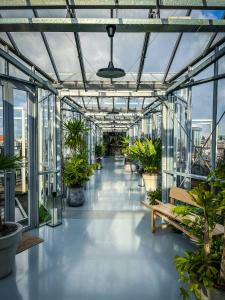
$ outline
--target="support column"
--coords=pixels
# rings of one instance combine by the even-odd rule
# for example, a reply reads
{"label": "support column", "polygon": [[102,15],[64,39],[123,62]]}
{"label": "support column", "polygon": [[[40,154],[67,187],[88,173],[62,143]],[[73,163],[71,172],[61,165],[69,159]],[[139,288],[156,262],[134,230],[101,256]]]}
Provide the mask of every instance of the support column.
{"label": "support column", "polygon": [[[187,174],[191,174],[192,158],[192,87],[188,87],[187,90],[187,104],[185,113],[186,115],[186,124],[187,136],[186,159],[187,157],[186,172]],[[191,187],[191,178],[189,178],[187,177],[184,183],[184,185],[186,189],[190,189]]]}
{"label": "support column", "polygon": [[[213,118],[212,125],[212,131],[213,129],[212,136],[211,155],[211,168],[213,171],[216,167],[217,157],[217,138],[218,128],[216,128],[217,124],[217,114],[218,96],[218,80],[215,80],[213,83],[213,101],[212,120]],[[218,59],[214,64],[214,76],[217,76],[218,74],[218,63],[219,65]],[[216,48],[215,53],[219,52],[218,51],[218,48]]]}

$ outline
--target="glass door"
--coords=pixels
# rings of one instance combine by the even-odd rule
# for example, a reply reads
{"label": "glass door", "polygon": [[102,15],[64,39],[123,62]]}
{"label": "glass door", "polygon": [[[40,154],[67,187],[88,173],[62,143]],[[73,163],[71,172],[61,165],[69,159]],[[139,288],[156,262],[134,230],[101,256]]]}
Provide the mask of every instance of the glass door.
{"label": "glass door", "polygon": [[38,104],[39,117],[39,139],[39,177],[39,223],[50,223],[52,226],[61,223],[61,199],[60,168],[59,163],[61,154],[59,145],[60,141],[58,136],[60,130],[57,110],[56,99],[54,95],[49,95],[45,96],[43,95]]}

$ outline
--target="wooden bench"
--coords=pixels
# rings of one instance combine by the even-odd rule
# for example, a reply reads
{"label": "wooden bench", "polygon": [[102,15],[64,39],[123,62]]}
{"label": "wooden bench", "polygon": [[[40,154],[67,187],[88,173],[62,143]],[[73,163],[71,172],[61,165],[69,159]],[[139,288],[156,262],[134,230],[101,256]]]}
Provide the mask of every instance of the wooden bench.
{"label": "wooden bench", "polygon": [[[186,204],[192,206],[200,208],[192,199],[188,192],[182,188],[172,187],[169,194],[170,202],[168,203],[163,203],[160,201],[156,200],[158,203],[158,205],[151,205],[144,201],[141,203],[145,206],[151,210],[150,215],[151,224],[151,228],[153,233],[155,232],[157,228],[163,229],[169,226],[172,226],[181,231],[190,237],[194,240],[196,240],[195,236],[191,235],[187,228],[182,224],[183,219],[188,219],[194,222],[195,216],[193,215],[189,215],[184,217],[173,214],[173,210],[176,206],[176,201],[182,202],[182,204]],[[224,226],[217,223],[215,227],[212,235],[222,235],[224,232]],[[166,223],[156,224],[157,217],[164,221],[168,222]]]}

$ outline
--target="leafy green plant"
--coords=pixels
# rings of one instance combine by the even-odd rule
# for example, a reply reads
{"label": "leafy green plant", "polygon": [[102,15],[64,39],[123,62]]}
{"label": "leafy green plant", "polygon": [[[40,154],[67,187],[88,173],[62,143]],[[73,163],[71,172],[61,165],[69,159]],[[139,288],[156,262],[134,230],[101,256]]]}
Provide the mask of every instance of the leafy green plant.
{"label": "leafy green plant", "polygon": [[74,119],[66,122],[64,122],[65,138],[65,146],[69,148],[73,153],[79,154],[84,151],[86,151],[86,145],[85,136],[89,129],[87,127],[86,129],[85,123],[81,120]]}
{"label": "leafy green plant", "polygon": [[51,217],[48,211],[43,204],[39,204],[39,222],[40,224],[45,223],[51,219]]}
{"label": "leafy green plant", "polygon": [[126,157],[128,157],[130,154],[130,148],[129,150],[130,144],[130,140],[129,136],[125,136],[127,137],[121,137],[120,143],[121,143],[122,154]]}
{"label": "leafy green plant", "polygon": [[100,158],[104,156],[105,152],[105,146],[102,144],[97,144],[95,147],[95,156],[98,158]]}
{"label": "leafy green plant", "polygon": [[95,166],[96,165],[92,165],[88,164],[87,160],[81,155],[77,155],[68,159],[65,164],[63,172],[63,176],[65,184],[69,187],[79,187],[83,185],[89,178],[93,173]]}
{"label": "leafy green plant", "polygon": [[161,201],[162,199],[161,190],[162,189],[158,188],[154,191],[151,191],[147,192],[147,197],[149,200],[149,204],[152,205],[156,205],[159,203],[155,200],[157,200]]}
{"label": "leafy green plant", "polygon": [[145,138],[144,137],[143,141],[138,140],[131,146],[130,147],[131,156],[135,159],[139,160],[145,172],[150,173],[158,173],[161,167],[161,140],[159,139],[153,140]]}
{"label": "leafy green plant", "polygon": [[217,282],[218,278],[221,278],[221,270],[219,273],[219,266],[222,265],[223,258],[222,253],[224,246],[222,246],[223,240],[220,238],[213,237],[213,231],[217,222],[218,214],[224,212],[225,206],[225,198],[217,193],[214,192],[213,188],[213,184],[211,181],[206,184],[202,184],[189,192],[193,200],[200,208],[196,208],[189,206],[179,206],[174,209],[173,212],[184,217],[182,221],[185,226],[187,226],[187,230],[198,238],[199,248],[195,251],[189,252],[185,252],[184,256],[177,256],[174,258],[175,264],[179,274],[181,283],[188,285],[189,290],[185,289],[183,285],[181,288],[181,294],[184,299],[189,299],[189,291],[190,291],[194,293],[197,299],[200,299],[201,289],[206,291],[208,289],[213,287]]}

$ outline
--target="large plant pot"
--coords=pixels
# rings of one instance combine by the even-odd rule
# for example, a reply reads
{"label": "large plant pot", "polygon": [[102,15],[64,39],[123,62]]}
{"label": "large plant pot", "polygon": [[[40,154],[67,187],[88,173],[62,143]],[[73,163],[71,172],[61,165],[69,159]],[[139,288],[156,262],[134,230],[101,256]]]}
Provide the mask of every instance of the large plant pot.
{"label": "large plant pot", "polygon": [[7,276],[12,272],[14,264],[17,246],[18,243],[21,239],[22,232],[22,228],[23,228],[21,224],[16,223],[17,227],[17,230],[10,234],[2,237],[0,237],[0,279],[1,279]]}
{"label": "large plant pot", "polygon": [[157,174],[151,174],[143,173],[143,175],[142,175],[144,180],[145,186],[146,191],[155,191],[159,186],[160,176]]}
{"label": "large plant pot", "polygon": [[74,187],[72,188],[68,188],[67,199],[67,204],[70,206],[76,207],[81,206],[84,204],[85,200],[84,191],[84,187]]}
{"label": "large plant pot", "polygon": [[202,290],[201,293],[201,300],[224,300],[225,298],[225,292],[224,290],[220,290],[215,288],[211,288],[213,289],[207,290],[207,296]]}
{"label": "large plant pot", "polygon": [[102,159],[101,158],[97,158],[96,160],[97,166],[97,170],[101,170],[102,168]]}

